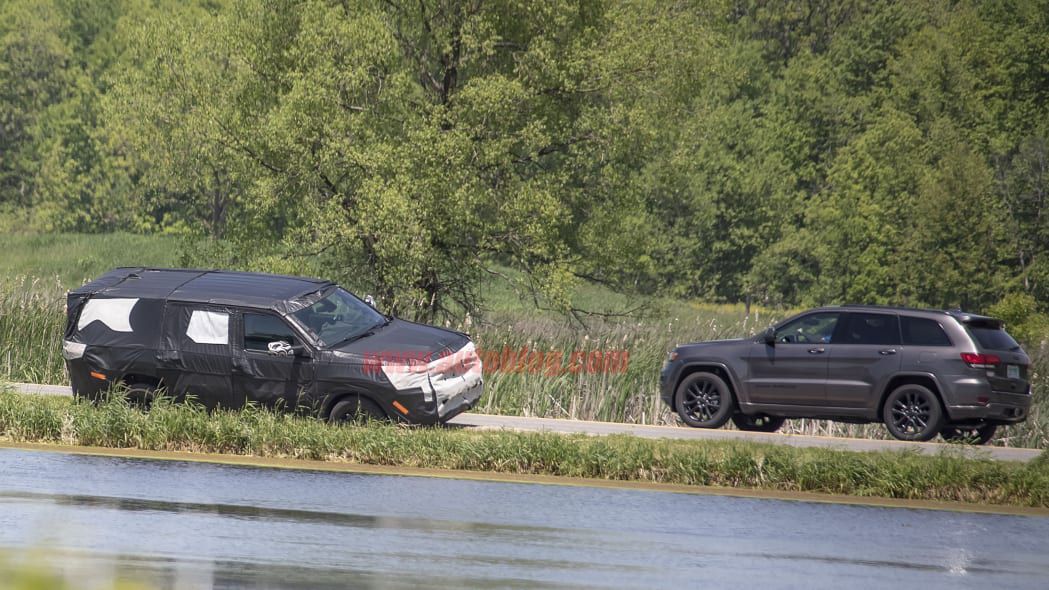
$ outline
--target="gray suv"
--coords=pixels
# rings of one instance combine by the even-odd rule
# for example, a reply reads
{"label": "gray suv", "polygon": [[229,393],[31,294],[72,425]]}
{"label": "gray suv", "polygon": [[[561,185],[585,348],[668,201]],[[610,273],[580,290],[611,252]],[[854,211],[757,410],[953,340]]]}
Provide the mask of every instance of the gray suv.
{"label": "gray suv", "polygon": [[815,309],[796,315],[752,338],[678,345],[670,354],[661,371],[661,397],[691,427],[718,428],[731,419],[740,430],[775,432],[787,418],[816,418],[858,423],[883,422],[895,439],[926,442],[939,434],[946,440],[984,444],[991,439],[998,425],[1025,421],[1030,404],[1029,357],[1003,327],[1001,320],[962,312],[850,305]]}

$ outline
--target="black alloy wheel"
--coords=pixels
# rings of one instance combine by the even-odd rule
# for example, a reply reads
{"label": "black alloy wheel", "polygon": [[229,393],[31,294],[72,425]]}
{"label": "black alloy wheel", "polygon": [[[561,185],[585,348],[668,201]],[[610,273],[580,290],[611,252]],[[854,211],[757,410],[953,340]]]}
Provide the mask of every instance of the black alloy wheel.
{"label": "black alloy wheel", "polygon": [[675,408],[683,421],[689,426],[699,428],[718,428],[725,424],[731,416],[735,408],[735,402],[731,391],[725,382],[714,373],[698,372],[687,376],[678,386],[675,397]]}
{"label": "black alloy wheel", "polygon": [[944,421],[942,408],[936,395],[929,389],[921,385],[913,384],[906,384],[894,390],[886,399],[883,409],[883,419],[891,435],[900,440],[909,441],[927,441],[939,434]]}

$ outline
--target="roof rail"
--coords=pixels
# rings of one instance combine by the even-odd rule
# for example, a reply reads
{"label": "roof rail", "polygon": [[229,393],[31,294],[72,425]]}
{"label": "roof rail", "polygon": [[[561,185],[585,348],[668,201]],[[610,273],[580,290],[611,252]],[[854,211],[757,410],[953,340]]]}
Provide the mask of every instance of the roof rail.
{"label": "roof rail", "polygon": [[865,304],[847,303],[840,306],[844,308],[851,308],[874,309],[901,311],[916,311],[934,313],[947,314],[952,313],[942,309],[910,307],[906,306],[900,306],[873,304]]}

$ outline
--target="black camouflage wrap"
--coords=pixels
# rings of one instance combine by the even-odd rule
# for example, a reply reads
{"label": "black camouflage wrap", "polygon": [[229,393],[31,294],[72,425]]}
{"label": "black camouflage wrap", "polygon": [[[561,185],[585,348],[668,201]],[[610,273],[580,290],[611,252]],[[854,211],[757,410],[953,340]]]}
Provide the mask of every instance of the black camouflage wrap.
{"label": "black camouflage wrap", "polygon": [[[92,398],[116,383],[143,383],[164,388],[167,393],[181,399],[189,395],[208,407],[236,408],[248,402],[276,408],[309,412],[324,417],[344,396],[357,395],[374,401],[391,417],[415,423],[430,424],[446,420],[474,405],[481,394],[480,384],[440,405],[426,386],[397,389],[378,366],[378,359],[398,356],[431,357],[457,352],[470,342],[466,334],[393,318],[370,336],[330,349],[319,348],[288,314],[314,303],[335,285],[329,281],[254,273],[174,269],[123,268],[112,271],[67,294],[66,363],[74,393]],[[262,313],[280,317],[294,333],[301,354],[278,355],[243,347],[243,317],[244,313]],[[131,332],[114,330],[104,322],[94,321],[78,330],[80,314],[91,299],[136,299],[130,315]],[[187,333],[194,311],[228,315],[228,343],[197,343]]]}

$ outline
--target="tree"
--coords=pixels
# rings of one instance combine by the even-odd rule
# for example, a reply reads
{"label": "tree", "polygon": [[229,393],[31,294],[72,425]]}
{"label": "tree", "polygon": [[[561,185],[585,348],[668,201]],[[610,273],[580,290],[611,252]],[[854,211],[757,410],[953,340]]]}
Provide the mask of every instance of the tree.
{"label": "tree", "polygon": [[806,217],[806,226],[814,240],[811,246],[820,262],[819,279],[803,301],[807,303],[851,302],[870,303],[907,303],[907,286],[903,280],[901,250],[907,239],[927,155],[922,135],[908,116],[896,111],[886,110],[868,129],[839,152],[829,170],[826,189],[810,203]]}
{"label": "tree", "polygon": [[1026,137],[1001,174],[999,184],[1004,206],[1008,213],[1008,227],[1015,262],[1019,269],[1019,282],[1023,289],[1033,294],[1040,301],[1049,301],[1049,142],[1043,134]]}
{"label": "tree", "polygon": [[993,172],[985,159],[973,152],[957,130],[944,120],[933,132],[931,140],[934,163],[919,184],[916,203],[909,223],[910,235],[905,240],[899,270],[903,278],[901,292],[905,301],[942,308],[985,309],[997,301],[1006,287],[1003,261],[1008,257],[1005,212],[995,193]]}
{"label": "tree", "polygon": [[332,4],[324,2],[243,2],[215,15],[203,12],[146,24],[129,55],[130,63],[116,84],[110,113],[129,129],[130,151],[142,159],[146,177],[156,186],[198,197],[222,193],[212,204],[232,199],[225,235],[238,244],[239,264],[277,270],[299,268],[305,261],[368,288],[390,310],[426,318],[477,307],[480,278],[492,261],[501,260],[525,271],[532,291],[562,306],[575,270],[587,266],[578,257],[580,244],[599,249],[590,221],[605,227],[625,213],[604,205],[613,193],[594,189],[593,143],[616,135],[605,130],[607,104],[587,87],[608,84],[612,71],[589,67],[598,33],[605,25],[598,4],[551,2],[495,5],[453,2]]}
{"label": "tree", "polygon": [[22,206],[31,206],[34,192],[33,179],[39,164],[35,155],[39,142],[37,125],[47,109],[68,97],[74,78],[69,69],[72,53],[64,37],[70,25],[53,3],[28,0],[14,0],[0,4],[0,203],[11,203]]}
{"label": "tree", "polygon": [[219,239],[226,234],[228,218],[237,195],[250,180],[241,180],[238,156],[244,148],[229,131],[247,114],[245,102],[253,99],[237,82],[247,64],[235,61],[227,44],[218,41],[222,35],[213,13],[193,5],[175,11],[164,9],[134,13],[118,25],[128,40],[128,46],[112,69],[112,88],[102,99],[109,145],[114,161],[120,162],[123,173],[133,180],[135,209],[152,218],[151,226],[182,227]]}

